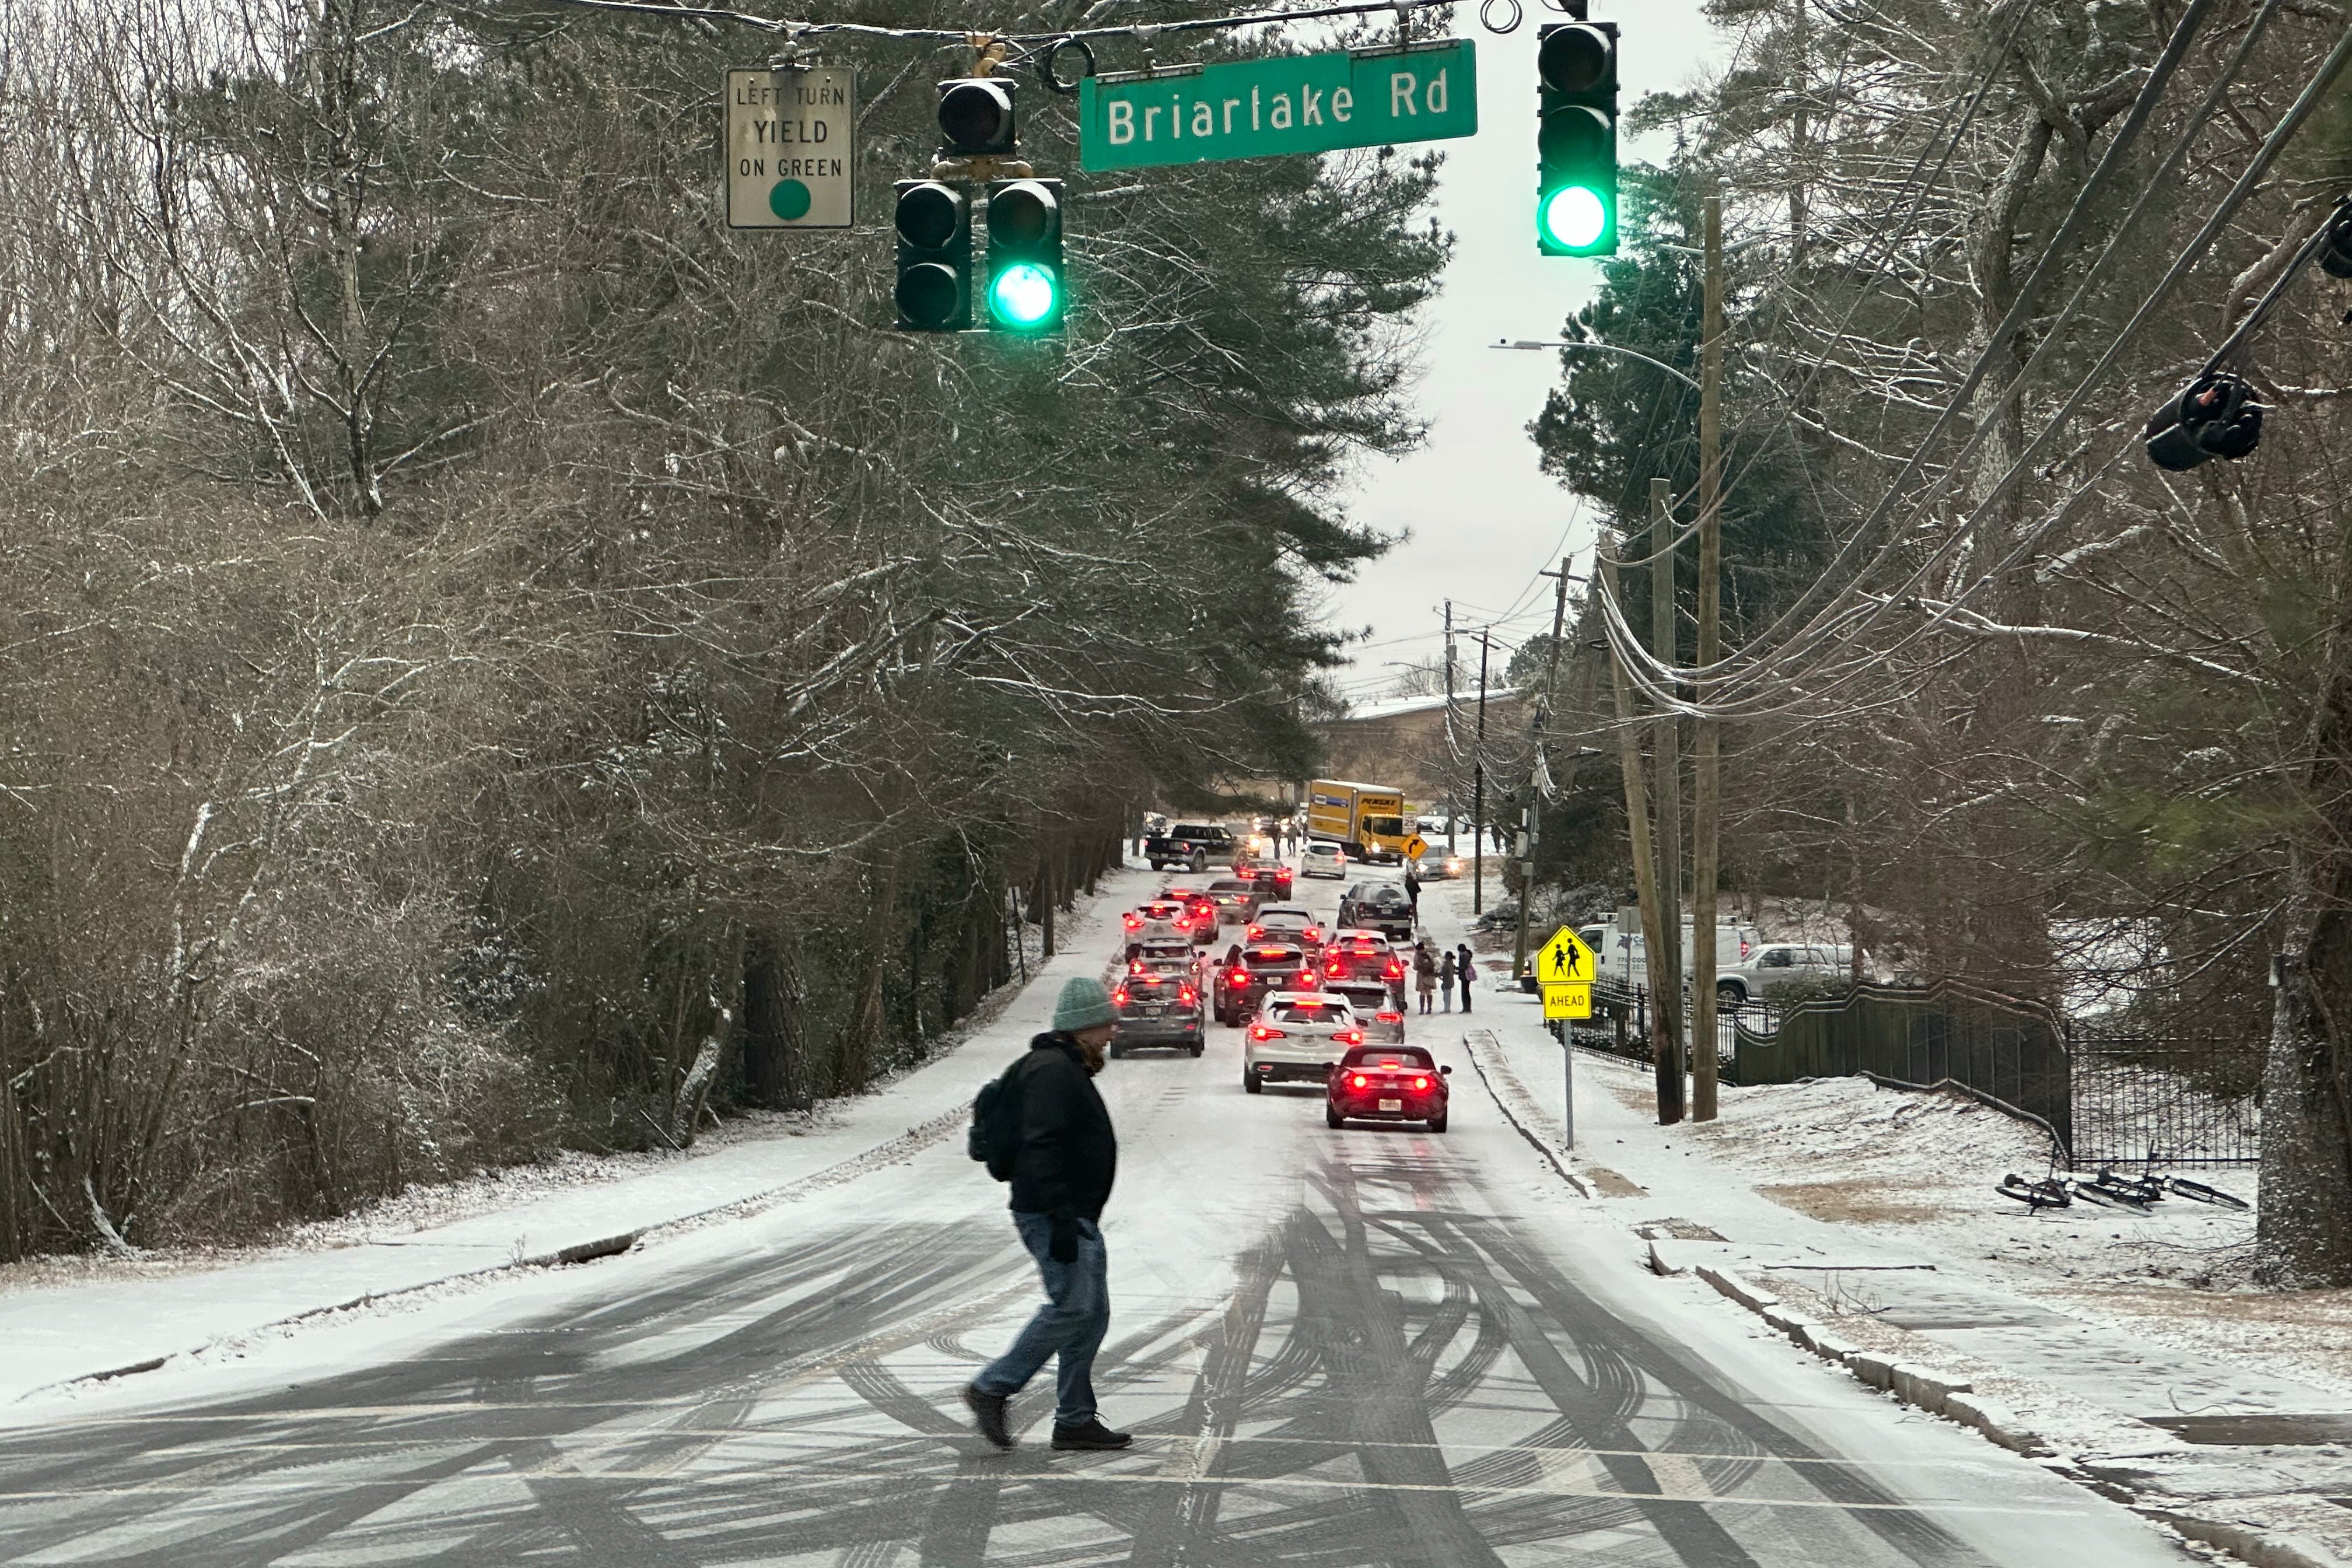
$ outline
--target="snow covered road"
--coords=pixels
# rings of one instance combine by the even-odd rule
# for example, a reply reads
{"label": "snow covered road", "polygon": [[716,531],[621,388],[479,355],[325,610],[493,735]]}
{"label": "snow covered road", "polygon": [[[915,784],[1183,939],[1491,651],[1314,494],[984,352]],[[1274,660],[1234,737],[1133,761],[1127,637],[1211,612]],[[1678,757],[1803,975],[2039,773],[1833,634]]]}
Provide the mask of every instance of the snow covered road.
{"label": "snow covered road", "polygon": [[[306,1568],[391,1563],[632,1564],[2142,1564],[2187,1561],[2133,1516],[1979,1440],[1757,1343],[1731,1314],[1698,1309],[1642,1270],[1622,1224],[1599,1218],[1501,1118],[1460,1050],[1457,1019],[1416,1020],[1415,1037],[1457,1068],[1452,1131],[1326,1130],[1318,1091],[1241,1092],[1238,1035],[1218,1029],[1205,1055],[1122,1058],[1100,1079],[1123,1141],[1119,1184],[1106,1218],[1116,1320],[1097,1373],[1107,1421],[1138,1434],[1127,1454],[1050,1454],[1050,1376],[1014,1403],[1021,1449],[999,1456],[971,1435],[956,1392],[1031,1310],[1037,1285],[1003,1213],[1003,1192],[946,1139],[791,1205],[682,1234],[629,1255],[445,1305],[357,1364],[158,1407],[90,1409],[0,1433],[0,1563]],[[977,1043],[964,1054],[974,1083],[1002,1059]]]}

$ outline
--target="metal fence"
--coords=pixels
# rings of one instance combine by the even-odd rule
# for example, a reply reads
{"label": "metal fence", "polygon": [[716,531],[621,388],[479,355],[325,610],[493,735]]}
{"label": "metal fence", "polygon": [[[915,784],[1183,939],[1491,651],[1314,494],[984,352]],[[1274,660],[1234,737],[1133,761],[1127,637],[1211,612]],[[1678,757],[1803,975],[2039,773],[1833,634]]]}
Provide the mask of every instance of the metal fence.
{"label": "metal fence", "polygon": [[2260,1044],[2243,1039],[2101,1033],[2077,1029],[2070,1042],[2073,1061],[2074,1152],[2077,1166],[2147,1163],[2160,1166],[2252,1165],[2258,1158],[2259,1081],[2263,1058]]}
{"label": "metal fence", "polygon": [[2063,1026],[2051,1009],[1947,980],[1925,988],[1857,987],[1843,997],[1809,1000],[1790,1005],[1769,1034],[1735,1025],[1734,1081],[1748,1086],[1864,1073],[1904,1086],[1925,1089],[1951,1082],[2010,1112],[2044,1126],[2063,1148],[2073,1148],[2072,1064]]}
{"label": "metal fence", "polygon": [[[2246,1040],[2107,1031],[2065,1024],[2048,1007],[1948,980],[1926,988],[1862,987],[1843,996],[1790,1003],[1724,1003],[1718,1013],[1717,1049],[1724,1082],[1753,1086],[1863,1073],[1904,1087],[1925,1089],[1949,1083],[2048,1131],[2076,1167],[2150,1163],[2159,1165],[2211,1166],[2252,1164],[2258,1154],[2260,1047]],[[1593,1018],[1572,1025],[1577,1044],[1648,1062],[1650,999],[1644,986],[1595,985]]]}

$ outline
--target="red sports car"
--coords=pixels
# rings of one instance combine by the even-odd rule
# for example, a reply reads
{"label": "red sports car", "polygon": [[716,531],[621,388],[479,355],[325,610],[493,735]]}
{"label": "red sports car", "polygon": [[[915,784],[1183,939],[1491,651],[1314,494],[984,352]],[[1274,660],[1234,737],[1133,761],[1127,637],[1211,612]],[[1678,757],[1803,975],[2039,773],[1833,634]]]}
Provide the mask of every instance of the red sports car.
{"label": "red sports car", "polygon": [[1441,1133],[1447,1130],[1450,1068],[1438,1068],[1425,1049],[1408,1046],[1361,1045],[1349,1049],[1327,1080],[1327,1123],[1336,1130],[1350,1120],[1424,1122],[1432,1132]]}

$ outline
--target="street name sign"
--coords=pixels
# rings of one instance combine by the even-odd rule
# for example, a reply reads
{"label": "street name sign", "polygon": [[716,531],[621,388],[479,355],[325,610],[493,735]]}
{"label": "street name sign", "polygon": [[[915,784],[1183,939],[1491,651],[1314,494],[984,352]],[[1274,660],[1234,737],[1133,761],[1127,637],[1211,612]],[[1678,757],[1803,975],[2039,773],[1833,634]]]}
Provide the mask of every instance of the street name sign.
{"label": "street name sign", "polygon": [[1596,973],[1592,950],[1580,939],[1570,927],[1562,926],[1543,944],[1537,956],[1536,978],[1547,990],[1555,985],[1578,985],[1589,990]]}
{"label": "street name sign", "polygon": [[734,228],[845,228],[852,226],[856,94],[852,70],[835,68],[790,68],[772,69],[730,69],[726,75],[726,200],[728,226]]}
{"label": "street name sign", "polygon": [[1543,985],[1544,1016],[1547,1020],[1562,1019],[1585,1019],[1591,1017],[1591,988],[1590,984],[1548,984]]}
{"label": "street name sign", "polygon": [[1079,109],[1081,168],[1100,171],[1290,154],[1470,136],[1477,131],[1474,44],[1467,39],[1379,49],[1331,51],[1082,79]]}

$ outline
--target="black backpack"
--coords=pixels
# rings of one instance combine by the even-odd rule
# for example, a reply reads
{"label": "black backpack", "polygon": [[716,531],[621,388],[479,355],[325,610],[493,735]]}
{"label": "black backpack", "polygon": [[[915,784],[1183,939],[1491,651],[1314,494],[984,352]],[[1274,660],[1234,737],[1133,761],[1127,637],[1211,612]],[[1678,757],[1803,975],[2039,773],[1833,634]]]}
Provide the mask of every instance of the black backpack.
{"label": "black backpack", "polygon": [[983,1085],[976,1097],[966,1145],[971,1160],[983,1163],[995,1181],[1007,1182],[1013,1180],[1022,1139],[1024,1096],[1022,1070],[1028,1058],[1024,1056],[1014,1060],[999,1077]]}

